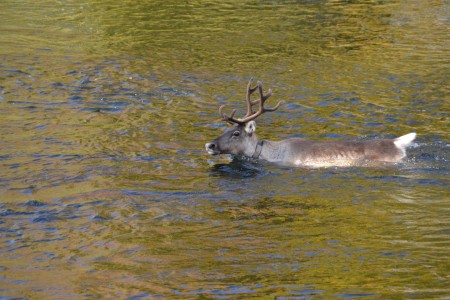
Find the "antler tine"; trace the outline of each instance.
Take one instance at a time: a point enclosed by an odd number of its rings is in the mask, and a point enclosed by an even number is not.
[[[276,106],[275,106],[271,108],[264,108],[264,111],[267,112],[271,112],[275,111],[279,108],[282,103],[282,101],[279,101]]]
[[[258,100],[252,101],[251,98],[251,94],[253,94],[256,90],[259,87],[257,86],[256,86],[252,88],[251,85],[253,81],[253,76],[249,81],[247,87],[246,101],[247,103],[247,112],[246,117],[252,115],[253,113],[253,111],[252,106],[258,103]]]
[[[272,95],[272,91],[270,88],[267,94],[265,96],[263,93],[262,83],[259,80],[258,83],[257,87],[259,91],[260,96],[259,100],[252,101],[253,105],[258,103],[259,107],[258,111],[248,116],[246,116],[242,119],[238,119],[238,120],[242,125],[242,123],[246,123],[257,118],[257,117],[266,112],[271,112],[277,110],[281,104],[281,102],[278,103],[275,107],[271,108],[265,108],[264,105],[265,101]]]
[[[264,105],[265,101],[272,95],[272,91],[270,88],[265,96],[263,93],[262,83],[258,80],[258,85],[252,88],[251,89],[252,78],[249,82],[247,86],[247,94],[246,98],[247,102],[247,115],[242,118],[235,119],[234,116],[236,112],[236,109],[233,109],[230,116],[226,115],[223,111],[225,105],[220,106],[219,110],[219,114],[222,116],[222,120],[227,122],[231,124],[238,124],[242,125],[250,121],[255,119],[262,114],[266,112],[272,112],[278,109],[281,104],[281,101],[275,106],[271,108],[265,108]],[[252,101],[250,98],[251,94],[258,89],[260,95],[260,99]],[[257,112],[253,112],[252,106],[258,104],[259,104],[259,108]]]
[[[245,122],[242,122],[238,119],[234,119],[234,116],[237,110],[235,109],[233,109],[230,116],[223,112],[225,105],[221,105],[219,108],[219,113],[222,117],[222,120],[227,122],[231,124],[238,123],[238,124],[242,124]]]
[[[278,109],[282,102],[280,100],[277,104],[277,105],[271,108],[266,108],[263,106],[266,100],[273,94],[272,89],[269,89],[266,95],[263,94],[262,84],[259,80],[258,85],[258,87],[260,95],[260,102],[262,106],[263,112],[272,112]]]
[[[260,97],[260,101],[261,101],[263,105],[264,103],[272,94],[272,89],[269,89],[267,94],[265,95],[263,94],[263,90],[261,81],[258,81],[258,86],[257,86],[259,91]]]
[[[260,95],[260,100],[262,107],[263,112],[272,112],[278,109],[282,102],[280,100],[277,104],[277,105],[271,108],[265,108],[264,105],[265,101],[274,93],[272,93],[272,89],[269,89],[266,95],[263,94],[262,83],[260,82],[258,82],[258,86]]]

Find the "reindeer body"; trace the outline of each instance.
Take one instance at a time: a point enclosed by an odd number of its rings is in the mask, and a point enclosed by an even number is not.
[[[264,108],[264,103],[271,94],[271,89],[267,95],[263,95],[261,83],[259,82],[257,87],[251,88],[251,79],[247,87],[247,115],[242,119],[237,119],[233,117],[236,111],[234,109],[230,117],[223,113],[223,105],[219,111],[225,121],[232,123],[232,127],[227,128],[223,134],[212,142],[205,145],[207,152],[212,155],[225,154],[232,154],[238,156],[244,156],[290,166],[320,167],[335,166],[350,166],[373,162],[399,162],[406,154],[405,148],[410,145],[417,135],[412,133],[393,139],[384,139],[361,141],[315,141],[298,138],[294,138],[276,141],[259,140],[256,134],[256,124],[254,119],[265,112],[274,111],[279,107],[280,103],[275,107],[270,109]],[[250,96],[258,87],[261,100],[251,101]],[[253,112],[252,105],[260,104],[258,112]]]

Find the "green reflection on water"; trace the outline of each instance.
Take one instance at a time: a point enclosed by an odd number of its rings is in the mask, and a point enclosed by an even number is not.
[[[122,298],[139,294],[172,298],[316,296],[326,298],[363,295],[384,298],[435,298],[448,296],[448,180],[445,142],[448,138],[448,4],[441,1],[303,1],[187,1],[47,1],[25,2],[8,0],[0,2],[0,133],[2,234],[2,269],[7,273],[1,281],[2,296],[38,298],[95,297]],[[203,153],[203,144],[219,134],[221,126],[217,113],[219,103],[242,108],[242,93],[246,80],[253,75],[264,81],[286,105],[278,112],[258,122],[258,131],[263,138],[282,138],[298,134],[314,138],[402,135],[417,130],[420,142],[405,165],[377,169],[295,170],[239,162],[229,165],[226,157],[212,160]],[[30,200],[41,201],[37,207]]]

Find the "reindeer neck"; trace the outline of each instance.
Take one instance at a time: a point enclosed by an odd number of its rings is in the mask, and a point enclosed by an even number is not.
[[[264,140],[260,140],[259,139],[258,144],[262,144],[262,147],[260,151],[259,159],[263,159],[268,161],[271,162],[283,161],[286,155],[286,150],[284,146],[283,148],[280,142]]]

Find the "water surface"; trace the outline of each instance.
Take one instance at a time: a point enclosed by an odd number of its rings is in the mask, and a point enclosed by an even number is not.
[[[326,299],[331,298],[428,299],[449,297],[450,222],[449,217],[449,55],[449,5],[444,1],[143,1],[5,1],[0,2],[0,271],[0,297],[33,299],[91,298],[170,299],[209,298]],[[252,75],[275,91],[269,102],[285,101],[279,110],[258,119],[257,131],[261,138],[362,139],[397,136],[416,131],[419,136],[404,162],[396,165],[360,168],[297,169],[250,161],[207,156],[203,145],[220,134],[227,125],[220,121],[217,109],[221,103],[245,111],[243,100],[246,82]]]

